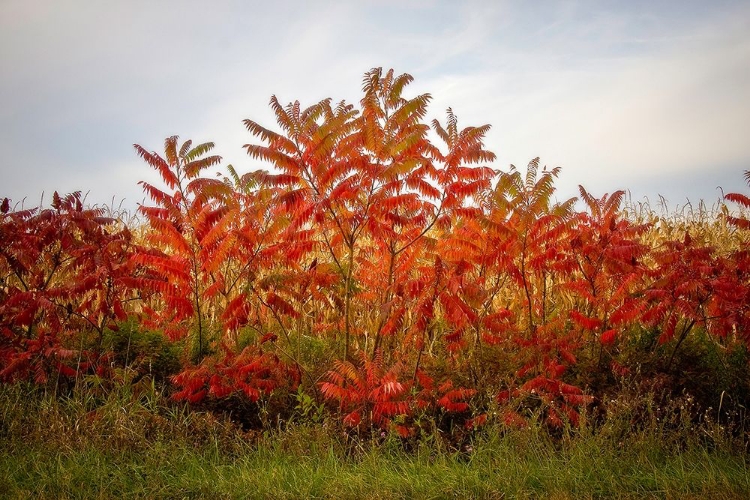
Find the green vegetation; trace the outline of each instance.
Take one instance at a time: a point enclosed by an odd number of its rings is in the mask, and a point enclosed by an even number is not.
[[[0,445],[4,451],[0,459],[0,495],[4,498],[430,498],[519,498],[536,497],[567,498],[747,498],[750,493],[750,473],[747,450],[735,430],[706,418],[694,425],[680,409],[685,403],[675,404],[664,413],[644,400],[623,398],[615,403],[620,412],[597,423],[584,419],[577,429],[568,428],[553,436],[538,419],[522,430],[492,424],[470,435],[459,447],[437,432],[420,440],[403,440],[395,432],[361,440],[330,419],[320,424],[297,422],[279,424],[275,430],[244,431],[226,419],[176,406],[156,390],[139,393],[127,384],[113,388],[105,395],[79,391],[63,397],[21,384],[0,387]],[[634,414],[642,415],[638,426],[630,425]]]
[[[2,493],[8,497],[42,496],[46,497],[245,498],[503,498],[540,496],[562,498],[608,497],[615,498],[746,498],[750,491],[746,462],[736,457],[692,451],[675,456],[662,453],[598,451],[585,447],[559,452],[545,446],[527,454],[516,445],[495,442],[484,445],[470,460],[443,454],[433,458],[373,451],[358,459],[340,460],[333,452],[298,456],[274,449],[251,451],[236,459],[213,451],[156,446],[145,455],[129,453],[105,453],[96,449],[77,450],[51,457],[45,449],[30,450],[21,455],[4,456],[1,460],[3,472],[9,480]]]

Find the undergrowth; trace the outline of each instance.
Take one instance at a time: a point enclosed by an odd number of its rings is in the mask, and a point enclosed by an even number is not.
[[[750,493],[746,430],[733,428],[706,413],[697,422],[681,398],[662,407],[654,398],[625,392],[605,404],[607,412],[584,414],[578,427],[552,432],[541,419],[533,419],[524,428],[510,428],[496,421],[468,434],[460,447],[435,425],[433,433],[407,439],[385,432],[366,438],[349,433],[335,419],[307,414],[262,430],[244,430],[227,416],[195,411],[174,403],[153,384],[141,389],[126,383],[99,392],[83,385],[65,396],[24,384],[0,386],[0,492],[3,498],[118,498],[316,498],[501,498],[514,497],[597,498],[746,498]]]

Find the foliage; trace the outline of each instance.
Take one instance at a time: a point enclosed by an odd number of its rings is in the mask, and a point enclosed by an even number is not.
[[[192,141],[187,141],[178,148],[178,136],[166,138],[164,157],[134,145],[138,155],[159,173],[168,190],[164,191],[146,182],[140,183],[156,207],[142,205],[139,210],[146,218],[152,230],[146,233],[145,242],[148,246],[141,246],[133,257],[134,262],[143,267],[144,271],[134,279],[140,289],[157,298],[156,309],[147,305],[145,310],[149,318],[145,325],[162,327],[169,338],[175,340],[183,338],[194,327],[198,336],[198,358],[202,357],[204,346],[203,332],[207,305],[203,303],[210,280],[206,266],[212,246],[205,242],[226,213],[226,208],[216,201],[228,192],[225,184],[217,180],[200,177],[201,171],[220,162],[220,156],[203,156],[213,148],[213,143],[204,143],[193,147]]]
[[[116,323],[127,318],[128,303],[135,297],[131,279],[135,270],[130,258],[132,252],[131,233],[114,220],[103,216],[103,210],[84,208],[79,192],[62,197],[54,193],[51,208],[10,211],[8,199],[3,202],[0,223],[0,315],[0,379],[5,381],[30,378],[42,384],[58,377],[74,377],[80,371],[92,370],[98,365],[102,339],[107,328],[117,328]]]
[[[264,413],[260,426],[292,416],[294,401],[305,402],[298,413],[337,416],[351,435],[393,431],[407,441],[420,434],[426,422],[454,421],[464,437],[486,425],[526,426],[538,420],[556,434],[579,423],[618,384],[644,377],[701,392],[701,404],[739,398],[743,385],[700,383],[699,366],[729,366],[740,375],[743,357],[736,354],[750,345],[750,264],[745,194],[725,195],[741,210],[698,221],[669,219],[649,213],[637,218],[623,203],[623,190],[596,197],[580,186],[580,199],[556,200],[555,182],[561,171],[532,160],[524,170],[496,171],[486,165],[496,158],[484,145],[489,125],[461,127],[451,108],[444,121],[426,122],[430,94],[407,95],[413,77],[376,67],[364,75],[361,100],[355,104],[325,99],[310,106],[270,99],[278,131],[248,119],[243,122],[253,139],[244,150],[263,167],[241,175],[230,165],[216,177],[207,174],[221,163],[210,142],[199,144],[168,137],[160,154],[135,144],[136,153],[159,174],[161,185],[141,184],[151,203],[140,206],[141,225],[130,227],[84,205],[79,193],[54,197],[51,209],[16,210],[6,198],[0,207],[0,380],[32,380],[41,384],[94,377],[113,380],[124,370],[138,380],[168,381],[174,400],[231,413],[238,401]]]

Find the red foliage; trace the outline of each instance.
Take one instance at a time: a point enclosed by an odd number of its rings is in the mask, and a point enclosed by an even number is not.
[[[259,170],[240,176],[230,166],[224,179],[204,176],[221,158],[208,155],[214,146],[167,137],[162,155],[135,145],[138,155],[161,176],[162,186],[141,183],[152,204],[139,207],[147,223],[135,248],[128,230],[95,209],[84,208],[79,194],[53,197],[52,208],[14,211],[6,198],[0,208],[0,379],[45,381],[95,369],[103,332],[132,314],[173,341],[186,339],[185,369],[174,378],[177,399],[193,403],[239,395],[253,401],[278,390],[294,390],[302,381],[339,407],[345,426],[393,428],[402,436],[412,435],[420,412],[471,414],[478,387],[454,387],[454,383],[508,387],[496,396],[506,425],[523,426],[523,401],[540,403],[548,425],[576,424],[580,407],[590,403],[578,363],[608,367],[620,377],[630,372],[620,356],[630,333],[646,327],[659,330],[661,343],[674,343],[673,355],[695,327],[721,338],[734,336],[750,343],[750,253],[745,248],[723,253],[690,237],[649,247],[643,237],[652,226],[630,222],[621,211],[622,190],[597,199],[580,187],[585,212],[575,212],[575,198],[556,203],[554,182],[560,172],[532,160],[525,171],[498,172],[481,165],[495,158],[483,145],[489,125],[462,128],[449,108],[446,123],[431,122],[440,145],[433,143],[425,119],[430,95],[404,96],[412,77],[376,68],[366,73],[359,106],[324,100],[305,108],[296,101],[283,107],[275,96],[270,101],[280,132],[246,119],[245,127],[261,143],[244,146],[251,158],[268,162],[274,172]],[[307,345],[322,346],[333,361],[330,366],[307,366]],[[748,227],[746,215],[724,215],[741,242]],[[484,425],[488,416],[482,412],[465,421],[467,429]],[[745,209],[750,205],[745,195],[730,193],[725,198]]]
[[[409,383],[398,379],[402,368],[399,364],[392,366],[388,371],[381,367],[382,359],[379,355],[373,361],[363,357],[361,366],[357,366],[349,361],[334,361],[334,369],[325,374],[328,381],[321,383],[321,391],[326,399],[338,402],[340,410],[345,413],[344,424],[354,426],[361,424],[363,414],[368,418],[368,422],[382,428],[388,428],[393,418],[400,415],[405,416],[411,413],[411,405],[408,396]]]
[[[254,402],[264,395],[269,395],[278,388],[282,388],[286,391],[295,391],[300,380],[299,372],[293,367],[281,361],[276,355],[263,351],[256,347],[247,347],[238,354],[234,354],[230,349],[225,349],[222,357],[212,356],[205,358],[201,364],[184,370],[173,378],[173,382],[180,390],[173,395],[174,399],[197,403],[209,395],[217,399],[226,398],[233,394],[240,394]]]
[[[0,223],[0,274],[3,283],[0,292],[0,380],[30,378],[40,383],[46,382],[51,374],[72,377],[96,360],[105,328],[113,328],[116,321],[124,320],[128,314],[125,305],[133,296],[130,232],[115,220],[105,217],[101,209],[84,209],[79,192],[62,197],[54,192],[52,208],[11,211],[8,203],[4,203]],[[88,333],[93,333],[93,339],[87,339]],[[81,348],[92,348],[92,353]]]
[[[729,223],[737,228],[746,230],[750,229],[750,218],[746,215],[730,215],[726,212],[725,216]],[[727,200],[739,205],[742,209],[746,210],[750,209],[750,197],[740,193],[728,193],[723,197]],[[746,170],[744,176],[749,188],[750,186],[750,170]]]
[[[702,326],[711,334],[721,338],[734,333],[750,344],[750,316],[748,312],[748,300],[750,296],[749,274],[741,271],[740,252],[727,257],[717,255],[715,249],[697,244],[687,232],[683,241],[668,241],[661,250],[651,253],[658,264],[652,272],[654,281],[645,292],[647,306],[642,316],[643,323],[648,326],[658,326],[661,332],[659,339],[660,343],[668,342],[677,337],[677,343],[667,365],[671,365],[674,353],[690,332],[697,326]]]
[[[340,411],[345,413],[343,422],[352,428],[364,423],[386,429],[393,425],[401,435],[410,435],[413,431],[408,423],[414,415],[432,409],[440,409],[449,413],[464,413],[470,408],[466,401],[476,393],[475,389],[454,388],[452,382],[448,380],[437,386],[432,378],[419,370],[411,380],[403,380],[402,375],[403,367],[399,362],[386,371],[382,366],[382,357],[379,353],[372,361],[363,355],[360,367],[348,361],[334,361],[335,368],[326,374],[328,381],[321,383],[321,391],[327,400],[338,402]],[[402,423],[395,425],[393,421],[397,416]]]
[[[137,154],[159,173],[166,187],[166,191],[145,182],[140,183],[156,206],[141,206],[140,210],[153,230],[147,233],[147,246],[140,247],[132,260],[142,270],[133,280],[145,292],[151,294],[154,305],[150,310],[153,314],[144,322],[148,326],[162,329],[173,340],[185,337],[191,329],[197,330],[199,358],[204,350],[204,323],[206,294],[210,278],[209,267],[216,229],[227,226],[231,212],[224,202],[231,194],[231,189],[221,181],[200,177],[201,171],[220,163],[220,156],[203,156],[213,148],[213,143],[206,143],[195,146],[188,140],[178,148],[178,136],[165,139],[164,157],[134,144]]]

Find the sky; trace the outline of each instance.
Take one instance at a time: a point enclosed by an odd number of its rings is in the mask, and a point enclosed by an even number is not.
[[[596,196],[620,189],[628,190],[633,202],[666,200],[672,208],[701,200],[713,205],[723,191],[749,193],[742,174],[750,168],[750,1],[584,1],[449,1],[445,0],[317,1],[230,1],[0,0],[0,195],[28,207],[50,202],[52,192],[83,191],[88,203],[133,209],[145,199],[138,180],[159,183],[157,175],[135,154],[133,143],[161,152],[166,136],[216,143],[214,151],[241,173],[269,166],[249,158],[241,146],[256,141],[241,123],[245,117],[276,129],[268,103],[273,94],[283,103],[299,100],[306,107],[324,98],[359,103],[363,73],[377,66],[414,76],[404,95],[432,94],[427,120],[445,120],[445,110],[451,106],[462,127],[492,124],[485,145],[498,156],[491,167],[506,171],[512,163],[521,170],[538,155],[543,165],[562,168],[557,184],[559,200],[576,195],[579,183]]]

